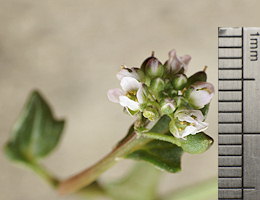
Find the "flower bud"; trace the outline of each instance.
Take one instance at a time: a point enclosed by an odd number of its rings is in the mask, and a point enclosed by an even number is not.
[[[184,73],[187,69],[189,63],[191,59],[191,56],[187,55],[185,55],[181,57],[177,57],[176,51],[175,50],[171,50],[169,53],[169,58],[165,63],[164,65],[169,73],[175,74],[183,70]]]
[[[162,91],[163,90],[164,90],[165,85],[164,81],[160,78],[156,78],[152,80],[150,84],[150,88],[154,93],[158,93]]]
[[[185,92],[185,97],[194,108],[199,109],[203,108],[206,105],[210,102],[214,94],[214,86],[211,84],[207,82],[196,82],[195,84],[191,85],[189,89]]]
[[[152,57],[147,58],[143,63],[141,66],[141,68],[144,72],[145,74],[151,78],[160,77],[162,77],[164,73],[164,67],[160,61],[156,58],[154,56],[150,56]]]
[[[143,114],[144,117],[150,119],[148,120],[153,121],[159,117],[159,113],[158,112],[155,108],[151,107],[148,107],[144,109]]]
[[[172,82],[173,88],[177,90],[181,90],[186,86],[187,82],[187,78],[185,74],[178,74],[174,75]]]
[[[174,100],[168,99],[166,99],[162,101],[161,104],[161,113],[167,115],[172,114],[175,110],[176,108]]]

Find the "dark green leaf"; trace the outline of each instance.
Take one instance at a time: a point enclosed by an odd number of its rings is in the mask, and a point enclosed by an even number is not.
[[[127,158],[129,158],[137,160],[143,160],[148,162],[163,170],[174,173],[175,172],[177,172],[181,170],[181,165],[180,167],[181,161],[181,156],[183,152],[181,148],[171,143],[158,140],[152,140],[152,141],[143,146],[139,149],[127,155]]]
[[[55,148],[59,141],[64,127],[64,120],[59,120],[55,119],[50,108],[38,91],[34,91],[31,95],[28,101],[23,109],[21,114],[16,122],[12,131],[11,137],[5,147],[5,151],[8,157],[14,160],[29,163],[39,158],[43,157],[47,155]]]
[[[156,190],[160,176],[160,171],[152,166],[147,164],[143,162],[139,162],[129,174],[125,177],[118,181],[104,185],[105,189],[109,195],[114,199],[112,200],[150,200],[154,199],[157,195],[157,191]]]

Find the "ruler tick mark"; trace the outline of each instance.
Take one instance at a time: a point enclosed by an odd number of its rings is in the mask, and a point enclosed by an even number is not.
[[[220,35],[217,37],[222,38],[242,38],[242,35]]]
[[[235,59],[241,59],[243,58],[239,56],[237,57],[233,56],[235,57],[231,56],[229,57],[218,57],[218,59],[232,59],[230,60]]]
[[[228,70],[242,70],[242,68],[238,67],[232,67],[234,68],[229,67],[225,67],[225,68],[220,67],[217,69],[221,70],[225,70],[223,71]]]

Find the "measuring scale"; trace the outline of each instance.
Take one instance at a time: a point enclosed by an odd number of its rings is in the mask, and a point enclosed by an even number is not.
[[[219,200],[223,200],[227,199],[234,200],[260,200],[260,50],[260,28],[253,28],[219,28],[218,36],[219,44],[218,42],[219,90],[219,109],[218,113],[219,117],[219,144],[218,142],[219,151],[218,155],[219,161],[219,175],[218,182]]]

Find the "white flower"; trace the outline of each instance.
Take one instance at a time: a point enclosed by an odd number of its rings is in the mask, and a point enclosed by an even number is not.
[[[208,127],[208,123],[204,122],[204,117],[201,111],[199,110],[177,110],[174,115],[175,119],[173,119],[170,123],[170,130],[171,132],[175,137],[185,139],[185,137],[191,134],[191,135],[195,135],[195,134],[203,131],[207,129]]]
[[[171,50],[169,53],[169,58],[166,62],[166,64],[165,64],[169,72],[174,73],[174,74],[179,72],[183,67],[185,73],[186,70],[187,72],[188,65],[191,59],[191,56],[187,55],[181,56],[183,57],[178,57],[175,50]]]
[[[138,111],[140,108],[140,104],[142,104],[144,100],[143,97],[143,88],[141,83],[134,78],[132,77],[123,77],[120,84],[122,88],[123,89],[117,89],[119,88],[114,89],[110,89],[107,94],[108,97],[110,101],[117,103],[118,103],[124,107],[128,108],[133,111]]]
[[[191,86],[191,90],[188,92],[187,99],[189,100],[190,104],[194,106],[197,109],[199,109],[203,108],[206,104],[210,103],[211,100],[214,95],[214,87],[211,83],[205,82],[197,82]]]
[[[139,76],[136,69],[134,68],[132,68],[130,69],[123,66],[123,68],[118,72],[116,76],[117,76],[117,77],[120,81],[125,77],[131,77],[137,80],[139,80]]]

